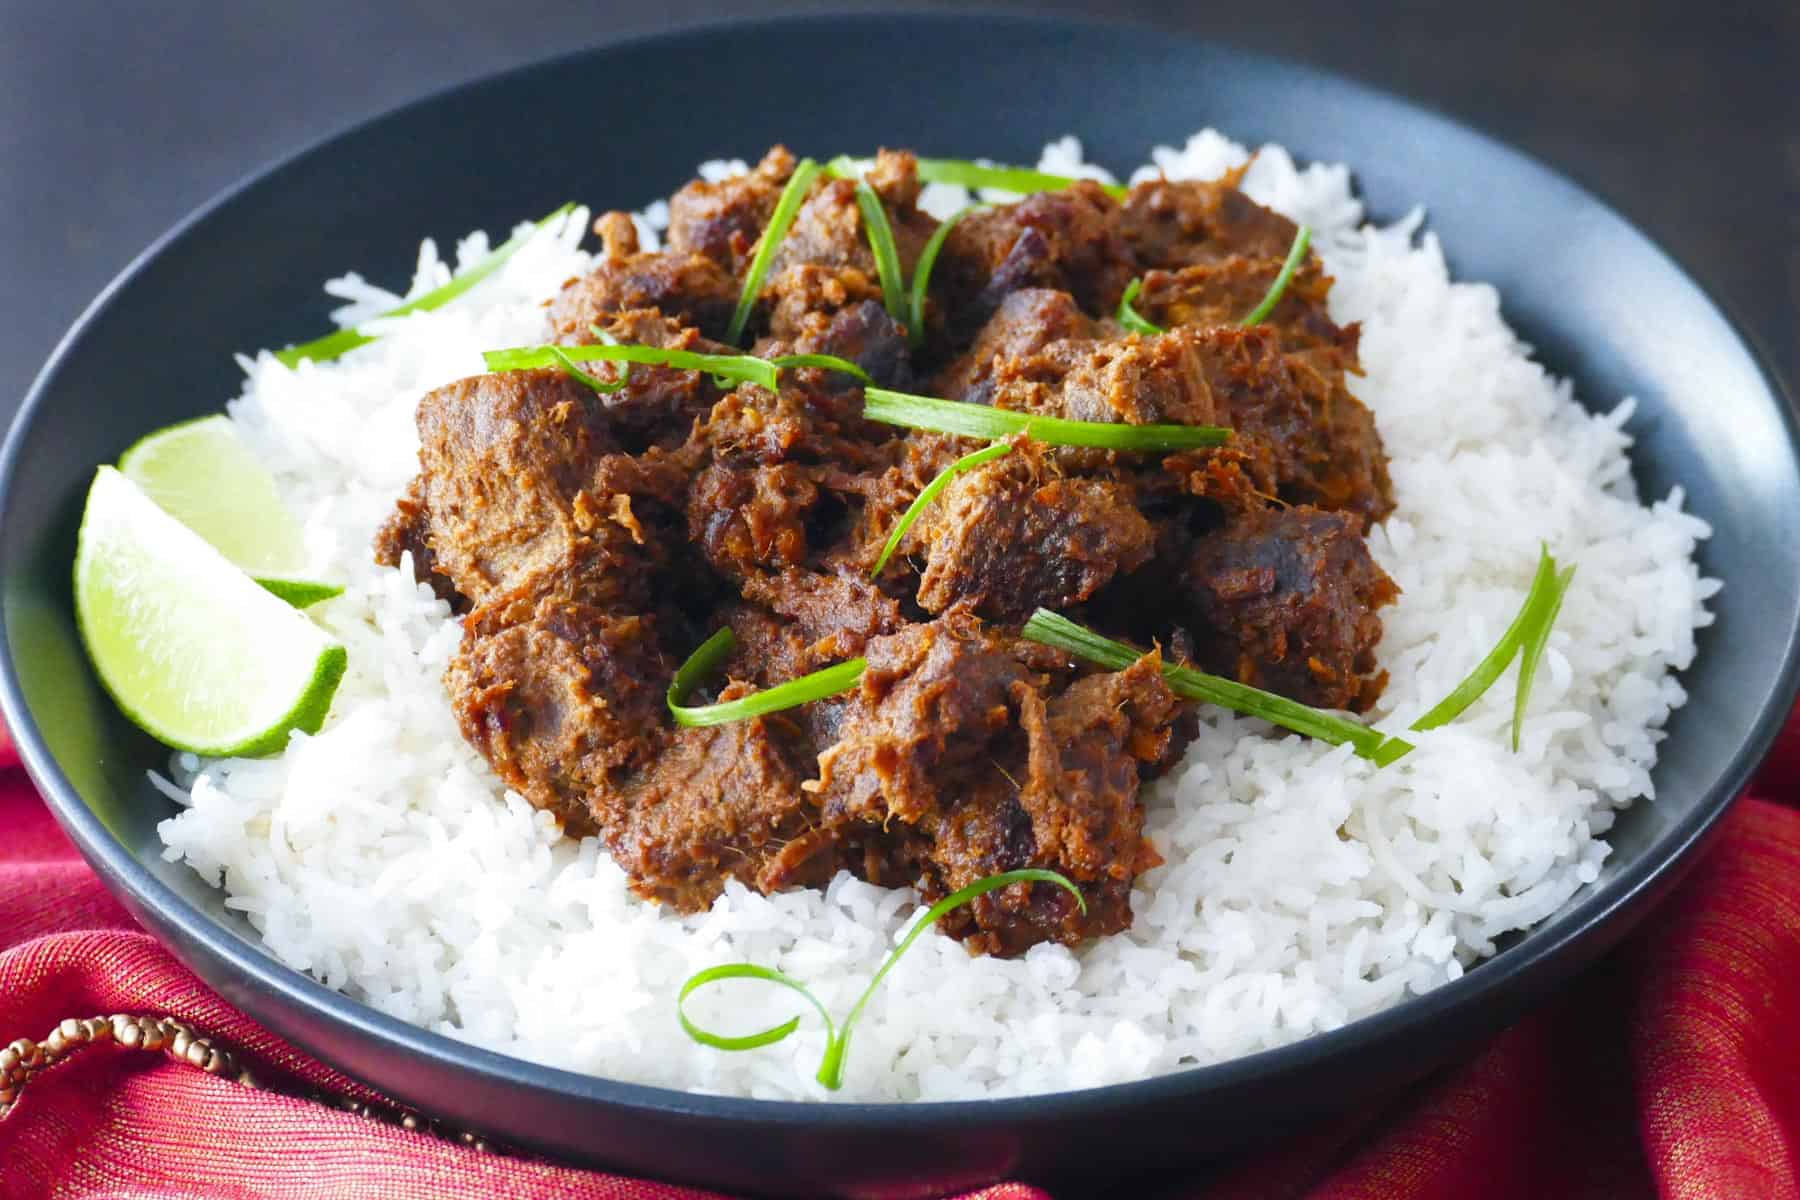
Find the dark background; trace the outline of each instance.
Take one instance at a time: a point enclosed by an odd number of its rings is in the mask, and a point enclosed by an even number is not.
[[[610,38],[759,13],[817,11],[846,5],[703,0],[611,3],[576,0],[318,0],[278,3],[0,0],[0,274],[7,296],[0,328],[0,417],[9,418],[60,334],[107,281],[157,235],[224,186],[322,136],[426,92],[471,77]],[[1599,192],[1670,248],[1730,310],[1790,380],[1796,378],[1796,292],[1800,290],[1800,5],[1788,0],[1752,2],[1521,0],[1485,6],[1335,0],[1184,4],[1122,3],[1105,10],[1118,18],[1211,36],[1330,68],[1445,110],[1537,155]],[[1097,4],[992,4],[1099,15]],[[703,87],[706,64],[678,64]]]

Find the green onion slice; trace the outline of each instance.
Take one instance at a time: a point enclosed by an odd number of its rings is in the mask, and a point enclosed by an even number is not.
[[[922,489],[901,516],[889,536],[870,574],[872,579],[878,577],[908,531],[924,511],[957,475],[1010,453],[1012,447],[1006,443],[997,443],[961,457],[943,470]]]
[[[1186,698],[1212,703],[1333,744],[1349,744],[1358,755],[1384,767],[1413,749],[1411,744],[1341,715],[1298,703],[1285,697],[1184,666],[1165,663],[1161,669],[1172,690]],[[1052,611],[1040,607],[1021,631],[1024,638],[1049,645],[1113,670],[1124,670],[1142,656],[1140,651],[1124,643],[1111,640]]]
[[[1133,306],[1133,302],[1141,292],[1143,281],[1141,277],[1132,280],[1125,289],[1116,312],[1116,320],[1123,327],[1129,331],[1148,336],[1160,335],[1165,332],[1163,328],[1149,321],[1138,313]]]
[[[1064,189],[1080,181],[1075,177],[1052,174],[1029,168],[984,164],[966,160],[919,158],[916,162],[920,181],[956,184],[969,188],[990,188],[1022,194]],[[1126,186],[1096,182],[1110,197],[1123,198],[1129,190]]]
[[[1554,581],[1540,601],[1537,619],[1525,637],[1519,671],[1511,731],[1512,751],[1518,752],[1527,705],[1539,663],[1575,572],[1572,565],[1556,574]]]
[[[944,400],[870,387],[865,390],[865,418],[871,421],[992,441],[1020,434],[1050,445],[1086,447],[1128,451],[1167,452],[1224,444],[1231,432],[1223,427],[1164,424],[1133,425],[1038,416],[971,403]]]
[[[808,1001],[824,1020],[828,1034],[828,1042],[835,1042],[837,1035],[835,1026],[825,1008],[804,985],[782,972],[750,963],[732,963],[701,970],[686,981],[678,995],[677,1017],[684,1031],[696,1042],[721,1050],[744,1051],[776,1043],[783,1040],[798,1028],[801,1017],[797,1016],[783,1023],[750,1035],[730,1036],[713,1033],[698,1026],[685,1013],[685,1000],[694,991],[710,983],[725,979],[751,978],[772,982],[796,991]]]
[[[727,344],[739,344],[776,251],[822,167],[811,158],[803,158],[798,164],[779,197],[768,224],[764,230],[745,276],[743,288],[726,334]]]
[[[571,201],[534,224],[533,228],[508,240],[482,260],[442,286],[380,314],[371,320],[400,316],[414,312],[434,310],[463,294],[496,271],[539,232],[565,216],[576,207]],[[365,335],[351,326],[311,342],[276,352],[274,357],[290,368],[307,359],[322,362],[332,360],[351,350],[376,340],[375,336]]]
[[[951,215],[938,225],[924,247],[916,265],[910,291],[908,315],[909,340],[915,350],[923,343],[925,331],[925,310],[930,276],[947,237],[956,224],[966,216],[987,206],[978,204],[966,206]]]
[[[666,702],[676,723],[688,727],[705,727],[754,718],[844,692],[856,686],[866,666],[866,659],[854,658],[736,700],[704,706],[687,707],[682,704],[689,693],[724,660],[736,644],[734,635],[728,626],[714,633],[678,668],[667,690]]]
[[[1312,233],[1310,226],[1303,224],[1297,228],[1295,237],[1285,261],[1261,302],[1239,323],[1244,327],[1254,326],[1266,319],[1275,308],[1306,256]]]
[[[637,345],[601,345],[521,347],[484,352],[484,362],[490,371],[508,371],[592,361],[634,363],[707,371],[728,380],[758,384],[770,390],[777,390],[779,382],[779,368],[775,362],[749,355],[721,355]]]
[[[1423,732],[1445,725],[1459,716],[1493,685],[1505,671],[1523,644],[1538,615],[1541,598],[1556,579],[1556,565],[1546,547],[1541,550],[1539,563],[1525,600],[1516,616],[1494,647],[1475,667],[1466,678],[1441,701],[1412,723],[1410,729]]]
[[[893,321],[905,325],[907,316],[905,287],[896,242],[891,225],[880,197],[865,180],[857,179],[856,184],[856,201],[862,216],[866,235],[873,253],[887,311]]]
[[[623,372],[616,380],[610,381],[603,380],[581,369],[562,346],[554,346],[549,348],[556,361],[560,363],[569,376],[598,393],[614,393],[625,387],[628,382],[629,364],[623,366]]]
[[[798,981],[780,971],[750,963],[724,964],[700,971],[686,981],[678,995],[677,1016],[683,1030],[698,1043],[723,1050],[738,1051],[754,1049],[784,1040],[798,1028],[800,1016],[756,1033],[738,1036],[720,1035],[697,1026],[685,1013],[685,1000],[693,992],[710,983],[733,978],[758,979],[794,990],[804,997],[824,1021],[827,1035],[826,1048],[815,1079],[831,1091],[841,1088],[850,1035],[878,986],[916,941],[946,915],[988,893],[1018,883],[1046,883],[1069,891],[1084,914],[1088,909],[1077,885],[1058,872],[1036,868],[1027,868],[990,875],[955,892],[932,905],[887,956],[839,1028],[818,999]]]
[[[837,356],[826,354],[794,354],[774,357],[768,361],[778,369],[801,368],[818,368],[849,374],[867,385],[874,381],[861,366],[854,362]]]
[[[834,1091],[841,1086],[843,1065],[851,1033],[877,987],[911,946],[944,916],[988,893],[1018,883],[1046,883],[1062,888],[1074,897],[1082,913],[1086,914],[1087,908],[1079,888],[1065,876],[1050,870],[1027,868],[987,876],[934,903],[887,957],[844,1020],[843,1026],[828,1042],[817,1078],[822,1085]]]

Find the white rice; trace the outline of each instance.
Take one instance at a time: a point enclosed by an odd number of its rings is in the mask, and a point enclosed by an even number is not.
[[[1452,281],[1418,212],[1388,228],[1365,225],[1345,167],[1296,165],[1273,145],[1262,149],[1243,185],[1253,197],[1318,229],[1314,245],[1335,277],[1334,318],[1362,322],[1366,376],[1352,385],[1374,412],[1391,457],[1398,509],[1370,538],[1374,554],[1405,590],[1385,616],[1381,660],[1393,677],[1376,717],[1397,731],[1454,685],[1492,644],[1521,603],[1543,541],[1579,570],[1545,657],[1518,754],[1508,749],[1511,673],[1455,725],[1425,736],[1399,765],[1378,771],[1348,753],[1215,710],[1180,768],[1147,792],[1149,834],[1167,863],[1137,881],[1132,930],[1077,950],[1041,945],[1014,962],[971,957],[949,938],[926,936],[877,993],[856,1033],[841,1100],[942,1100],[1089,1087],[1227,1058],[1331,1029],[1455,978],[1494,949],[1497,936],[1538,922],[1603,873],[1614,810],[1651,793],[1651,765],[1713,591],[1691,558],[1707,524],[1683,512],[1681,493],[1640,506],[1627,467],[1629,400],[1590,416],[1507,329],[1491,287]],[[827,1099],[813,1079],[824,1037],[811,1015],[786,1043],[738,1055],[696,1046],[675,1023],[674,991],[693,971],[747,959],[797,975],[842,1014],[917,911],[914,896],[839,876],[827,890],[759,896],[733,885],[708,913],[681,918],[636,899],[597,842],[560,840],[550,819],[505,790],[458,734],[440,681],[460,627],[426,588],[369,560],[369,538],[416,467],[415,404],[426,389],[481,370],[480,350],[535,340],[545,299],[586,265],[580,212],[454,305],[387,323],[384,338],[334,364],[287,370],[266,353],[241,360],[248,381],[229,411],[303,518],[317,571],[348,582],[344,596],[312,610],[349,648],[350,665],[326,729],[271,760],[175,761],[173,793],[192,805],[160,827],[168,854],[224,888],[281,960],[398,1018],[538,1061],[619,1079],[755,1097]],[[764,1028],[797,1011],[789,992],[731,983],[693,998],[696,1019],[733,1032]],[[1207,130],[1136,173],[1208,179],[1246,159],[1245,149]],[[350,275],[329,284],[345,323],[364,319],[398,300]],[[1083,171],[1078,143],[1066,138],[1045,150],[1045,170]],[[428,240],[411,291],[439,285],[449,273]],[[932,185],[927,202],[941,213],[964,202],[962,189]],[[480,233],[456,247],[463,266],[487,251]],[[644,214],[645,233],[668,220],[661,203]]]

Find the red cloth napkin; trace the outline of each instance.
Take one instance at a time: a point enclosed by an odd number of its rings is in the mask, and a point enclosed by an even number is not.
[[[1528,1019],[1500,1035],[1477,1057],[1404,1094],[1196,1183],[1164,1180],[1143,1192],[1208,1200],[1278,1197],[1738,1197],[1800,1200],[1800,845],[1800,719],[1794,720],[1752,792],[1735,806],[1703,863],[1625,946]],[[33,1078],[0,1128],[0,1197],[155,1198],[518,1197],[547,1195],[638,1200],[702,1195],[687,1189],[487,1154],[270,1091],[254,1091],[156,1055],[99,1045]],[[64,838],[15,764],[0,772],[0,1042],[45,1035],[64,1017],[120,1012],[179,1016],[230,1048],[267,1084],[360,1094],[351,1082],[287,1046],[210,992],[116,906]],[[985,1200],[1037,1200],[1042,1190],[1006,1183],[977,1194]],[[17,764],[10,745],[0,740],[0,763]]]

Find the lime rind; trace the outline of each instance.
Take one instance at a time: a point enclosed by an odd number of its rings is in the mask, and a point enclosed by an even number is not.
[[[347,652],[306,617],[264,589],[194,532],[168,514],[116,469],[101,467],[90,490],[78,538],[74,577],[78,628],[100,680],[126,717],[169,746],[212,757],[265,755],[284,749],[294,731],[312,733],[322,727],[347,666]]]
[[[122,455],[117,468],[167,512],[186,525],[275,594],[300,608],[341,593],[340,586],[309,578],[305,571],[307,558],[300,526],[283,504],[275,479],[240,439],[230,418],[218,413],[169,426],[143,437]]]

